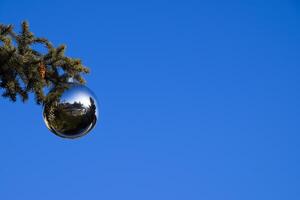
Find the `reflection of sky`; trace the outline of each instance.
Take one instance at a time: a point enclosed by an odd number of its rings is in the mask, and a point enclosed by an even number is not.
[[[82,103],[85,107],[89,107],[91,105],[90,98],[91,96],[94,100],[96,105],[96,108],[98,108],[95,96],[89,89],[84,86],[76,86],[71,88],[62,95],[61,100],[64,102],[73,103],[77,102],[78,103]],[[96,109],[96,114],[98,117],[98,109]]]
[[[65,100],[70,103],[72,103],[76,102],[81,103],[85,106],[89,106],[90,104],[90,100],[88,94],[84,92],[77,92],[79,93],[74,94],[76,93],[69,95],[71,96],[67,96]]]

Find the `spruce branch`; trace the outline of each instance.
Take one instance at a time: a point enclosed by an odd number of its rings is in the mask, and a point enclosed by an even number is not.
[[[26,21],[22,23],[20,34],[14,33],[12,25],[8,25],[0,24],[0,86],[4,91],[2,96],[8,98],[13,101],[17,101],[17,96],[21,97],[22,101],[26,101],[28,98],[28,93],[34,93],[36,102],[38,104],[43,104],[57,99],[68,86],[68,81],[71,77],[83,85],[86,81],[82,78],[82,74],[89,73],[89,69],[81,64],[81,60],[65,56],[66,45],[61,45],[55,48],[46,38],[36,37],[34,35],[29,29],[29,25]],[[47,48],[47,53],[42,53],[34,49],[33,45],[40,44]],[[47,88],[52,88],[50,93],[45,94],[44,89]]]

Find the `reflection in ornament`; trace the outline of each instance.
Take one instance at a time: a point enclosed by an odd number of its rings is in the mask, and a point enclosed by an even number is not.
[[[95,96],[86,86],[74,83],[70,83],[69,89],[63,92],[59,100],[49,103],[44,106],[43,117],[48,129],[57,135],[61,137],[68,138],[77,138],[86,135],[89,131],[93,129],[96,124],[98,117],[98,108],[97,101]]]

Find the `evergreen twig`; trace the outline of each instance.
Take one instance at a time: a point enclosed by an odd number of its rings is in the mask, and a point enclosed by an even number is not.
[[[81,60],[68,57],[64,55],[66,46],[62,45],[55,48],[47,39],[36,37],[30,32],[28,23],[26,21],[22,23],[22,31],[18,34],[13,31],[13,26],[0,24],[0,86],[4,91],[2,96],[8,98],[13,101],[16,101],[19,94],[23,102],[27,100],[30,92],[34,93],[36,102],[38,104],[44,104],[47,102],[52,101],[59,97],[64,90],[68,87],[68,79],[73,78],[82,84],[86,83],[80,74],[89,73],[89,69],[81,64]],[[44,54],[39,52],[31,46],[35,44],[41,44],[45,46],[48,51]],[[44,89],[47,88],[52,88],[50,94],[45,94]],[[42,65],[44,69],[40,69]]]

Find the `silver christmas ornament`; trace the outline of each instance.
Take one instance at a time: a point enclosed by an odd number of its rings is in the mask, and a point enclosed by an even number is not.
[[[46,125],[50,131],[59,136],[65,138],[69,138],[74,139],[85,135],[94,128],[98,119],[98,107],[96,98],[92,91],[89,90],[86,86],[74,83],[70,83],[69,89],[65,90],[61,96],[57,101],[44,105],[43,115]]]

